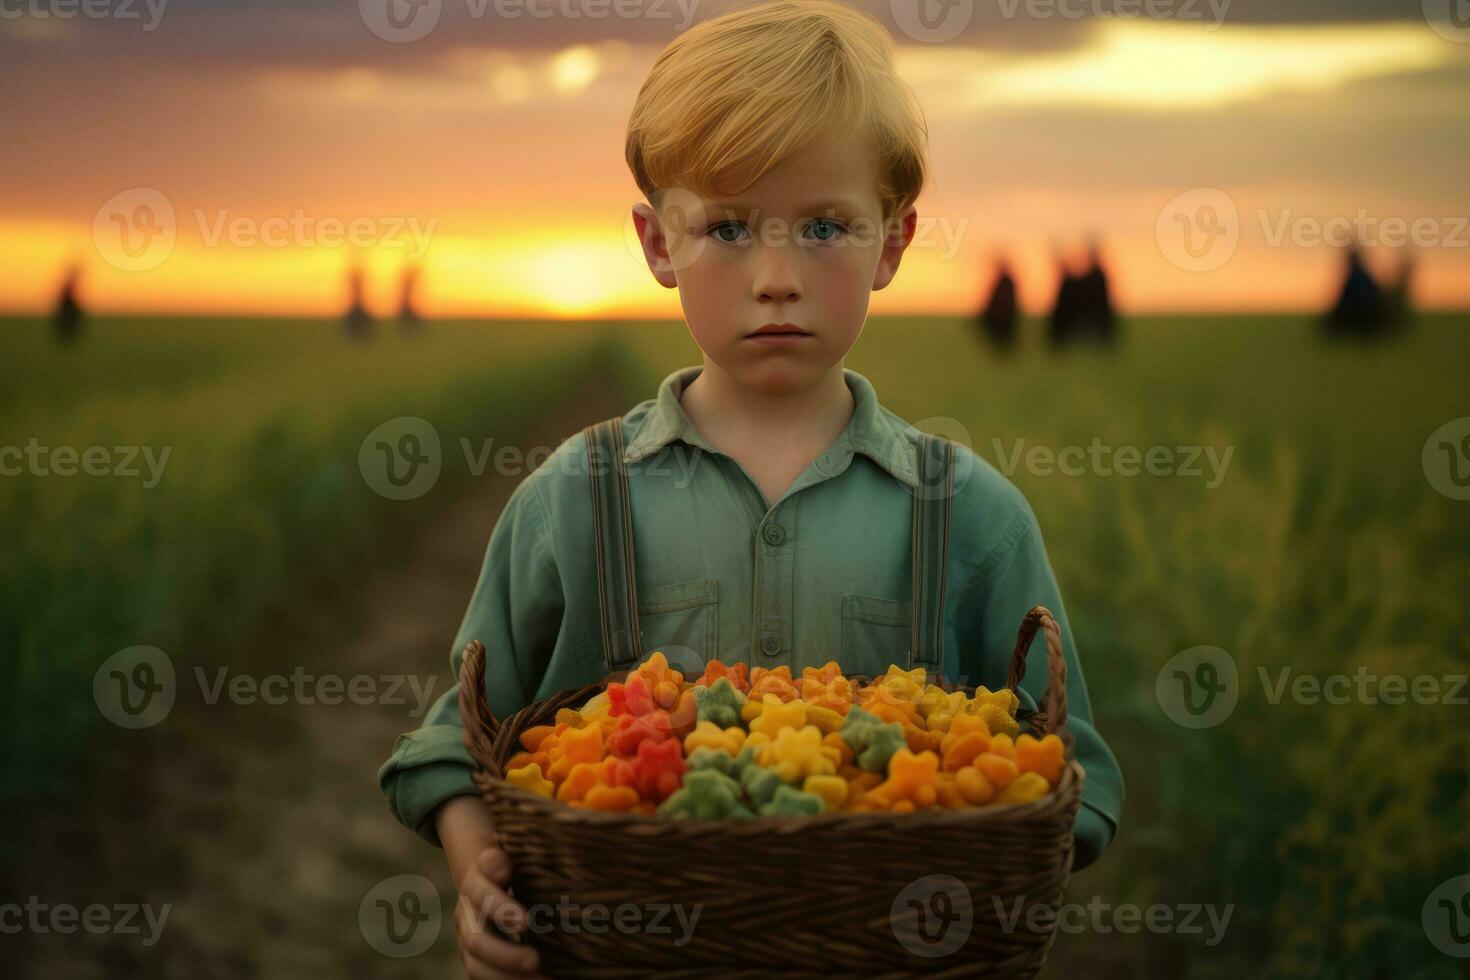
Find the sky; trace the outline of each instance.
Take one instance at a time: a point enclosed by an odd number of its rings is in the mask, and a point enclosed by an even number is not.
[[[418,269],[418,306],[429,316],[679,317],[678,295],[654,282],[639,252],[628,214],[641,197],[622,157],[625,128],[636,92],[658,52],[681,31],[732,6],[707,0],[332,0],[261,3],[215,0],[0,0],[0,310],[46,310],[69,263],[79,264],[81,297],[91,309],[114,312],[333,314],[345,305],[348,267],[365,266],[369,308],[391,312],[405,267]],[[1000,254],[1012,261],[1025,309],[1045,310],[1056,287],[1058,254],[1072,261],[1096,238],[1120,308],[1133,312],[1311,310],[1330,303],[1347,235],[1365,240],[1370,267],[1391,278],[1412,251],[1414,300],[1425,308],[1470,308],[1470,2],[1338,0],[860,0],[896,40],[898,72],[916,93],[929,129],[930,180],[918,202],[919,235],[891,286],[873,295],[872,313],[963,313],[980,304]]]

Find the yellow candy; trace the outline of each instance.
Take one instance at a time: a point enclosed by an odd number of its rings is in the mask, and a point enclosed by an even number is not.
[[[747,738],[745,730],[738,727],[721,728],[713,722],[705,720],[700,722],[683,740],[686,755],[691,754],[698,748],[707,747],[721,750],[732,756],[738,755]]]
[[[599,718],[607,715],[610,710],[610,701],[608,693],[604,690],[595,695],[584,704],[580,710],[581,716],[585,719]]]
[[[816,726],[824,735],[836,732],[843,726],[845,720],[843,715],[830,708],[812,704],[807,704],[805,710],[805,723]]]
[[[975,710],[976,715],[983,719],[991,732],[1015,737],[1019,732],[1019,725],[1016,719],[1002,708],[995,704],[987,703],[978,705]]]
[[[1034,772],[1026,772],[1019,776],[996,796],[994,802],[998,804],[1010,804],[1031,802],[1046,795],[1050,788],[1045,778]]]
[[[803,782],[807,776],[834,774],[837,766],[822,752],[821,733],[815,726],[805,726],[799,729],[787,727],[782,729],[775,739],[761,750],[759,763],[773,772],[784,782],[796,784]]]
[[[508,771],[506,775],[506,781],[512,785],[549,798],[553,797],[556,788],[551,781],[545,779],[539,764],[532,763],[526,766]]]
[[[822,797],[826,812],[832,812],[841,809],[848,799],[850,785],[840,775],[813,775],[806,778],[803,784],[803,791]]]
[[[802,701],[781,702],[775,695],[766,695],[759,717],[749,723],[750,732],[765,734],[778,740],[783,728],[801,729],[806,725],[807,706]]]
[[[972,805],[982,805],[990,801],[995,793],[994,787],[981,771],[973,767],[967,767],[958,771],[954,776],[956,785],[963,797]]]

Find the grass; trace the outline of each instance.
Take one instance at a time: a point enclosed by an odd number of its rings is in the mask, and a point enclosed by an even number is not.
[[[144,447],[165,464],[155,487],[141,477],[25,473],[0,479],[0,522],[11,532],[0,556],[0,712],[11,757],[0,780],[0,798],[8,800],[61,788],[77,777],[70,769],[100,717],[89,695],[92,674],[109,654],[132,645],[201,649],[204,659],[224,657],[230,634],[271,604],[289,600],[295,586],[311,577],[349,579],[474,477],[456,440],[511,442],[582,374],[606,360],[605,333],[596,328],[551,330],[519,324],[437,324],[418,338],[389,335],[367,345],[348,344],[332,326],[317,321],[100,320],[76,349],[57,350],[38,321],[9,321],[0,331],[0,359],[20,367],[0,406],[0,447]],[[375,493],[359,471],[359,446],[374,427],[399,416],[420,416],[436,426],[445,448],[442,476],[430,492],[414,500],[392,501]]]
[[[1309,976],[1463,976],[1459,963],[1432,948],[1419,921],[1423,901],[1441,881],[1470,870],[1470,734],[1465,706],[1273,702],[1259,673],[1456,675],[1470,663],[1470,505],[1440,496],[1426,480],[1419,457],[1430,432],[1467,411],[1464,395],[1470,320],[1429,316],[1402,343],[1367,348],[1326,347],[1301,317],[1132,319],[1120,350],[1052,356],[1033,346],[1001,359],[977,343],[965,321],[942,318],[874,319],[848,359],[899,415],[950,436],[962,430],[976,452],[1000,466],[1020,447],[1206,447],[1231,456],[1217,487],[1204,477],[1050,473],[1020,465],[1010,473],[1036,509],[1080,646],[1098,726],[1122,761],[1128,792],[1121,834],[1101,862],[1072,878],[1069,901],[1233,907],[1223,943],[1209,947],[1198,933],[1062,935],[1052,957],[1060,975]],[[472,478],[452,447],[457,437],[512,439],[583,371],[611,371],[632,407],[670,371],[701,359],[681,324],[433,326],[426,336],[351,347],[319,323],[121,320],[100,324],[77,350],[54,351],[37,322],[13,321],[0,328],[0,360],[24,366],[0,396],[0,445],[168,445],[173,456],[157,489],[116,478],[0,479],[0,520],[14,532],[0,560],[0,648],[6,649],[3,712],[13,760],[4,773],[7,799],[68,778],[54,750],[97,719],[86,690],[98,662],[124,645],[202,643],[285,601],[304,574],[340,574],[392,557],[389,530],[411,531]],[[375,495],[357,471],[358,446],[377,423],[405,414],[431,419],[445,441],[445,475],[429,495],[401,504]],[[1179,651],[1205,643],[1230,652],[1243,678],[1239,704],[1223,725],[1196,731],[1171,723],[1153,694],[1161,666]]]

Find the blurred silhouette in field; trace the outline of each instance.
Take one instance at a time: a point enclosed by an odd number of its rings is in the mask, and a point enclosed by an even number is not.
[[[1388,315],[1391,328],[1402,331],[1411,327],[1415,316],[1412,304],[1412,281],[1416,259],[1411,249],[1404,249],[1400,260],[1397,278],[1387,287],[1386,296]]]
[[[988,299],[980,313],[978,319],[984,335],[991,345],[998,350],[1009,351],[1014,347],[1017,339],[1017,322],[1018,314],[1016,284],[1007,259],[1002,255],[997,257],[995,278]]]
[[[1057,348],[1064,346],[1072,339],[1075,324],[1079,309],[1080,291],[1080,277],[1074,275],[1066,254],[1059,244],[1054,247],[1055,262],[1058,272],[1058,285],[1056,297],[1049,320],[1048,339],[1052,347]]]
[[[421,329],[423,320],[414,303],[414,296],[420,272],[417,266],[409,265],[404,268],[400,282],[400,301],[398,318],[400,331],[406,334],[416,333]]]
[[[79,340],[83,323],[83,313],[78,296],[78,289],[81,271],[79,263],[73,263],[66,271],[53,315],[53,330],[56,341],[63,346],[67,346]]]
[[[1108,274],[1103,265],[1098,243],[1094,240],[1089,243],[1089,266],[1081,278],[1079,291],[1082,311],[1079,320],[1079,331],[1082,335],[1096,340],[1106,346],[1112,346],[1116,335],[1116,320],[1111,299]]]
[[[1079,274],[1075,273],[1065,254],[1059,247],[1056,252],[1059,281],[1057,296],[1049,322],[1049,340],[1054,349],[1080,342],[1111,346],[1116,340],[1116,318],[1111,299],[1108,273],[1102,262],[1099,246],[1092,241],[1089,245],[1087,269]]]
[[[1402,322],[1401,316],[1407,301],[1408,280],[1412,263],[1401,270],[1400,281],[1387,291],[1375,280],[1365,264],[1362,249],[1356,241],[1344,248],[1344,268],[1336,302],[1326,315],[1324,326],[1327,336],[1333,338],[1363,338],[1383,336]]]
[[[364,274],[361,266],[355,265],[348,271],[350,300],[344,323],[348,336],[355,340],[365,340],[369,337],[372,327],[372,319],[364,304]]]

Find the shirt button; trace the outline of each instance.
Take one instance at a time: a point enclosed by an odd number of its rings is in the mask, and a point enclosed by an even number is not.
[[[769,656],[774,656],[780,651],[781,645],[780,640],[774,635],[768,634],[761,640],[761,648],[762,652]]]
[[[766,541],[773,546],[781,544],[785,539],[785,533],[784,529],[780,524],[774,523],[769,523],[764,527],[763,535]]]

